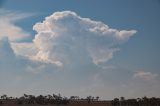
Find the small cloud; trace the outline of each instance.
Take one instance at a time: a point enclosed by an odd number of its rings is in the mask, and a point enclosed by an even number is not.
[[[133,76],[133,78],[134,78],[138,79],[136,78],[149,81],[150,80],[155,80],[158,76],[158,74],[150,72],[140,71],[136,72]]]

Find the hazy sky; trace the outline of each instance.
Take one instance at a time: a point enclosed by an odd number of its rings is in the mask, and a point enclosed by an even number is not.
[[[104,99],[112,99],[112,98],[124,96],[128,98],[147,96],[151,97],[154,96],[158,97],[160,94],[160,55],[160,20],[160,1],[158,0],[78,0],[10,0],[1,0],[0,3],[0,85],[0,95],[5,94],[13,96],[20,96],[25,93],[38,95],[39,94],[45,94],[60,93],[65,96],[77,95],[81,97],[91,96],[99,96]]]

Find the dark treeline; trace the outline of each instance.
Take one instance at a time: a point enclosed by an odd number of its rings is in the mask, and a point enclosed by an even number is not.
[[[4,104],[8,102],[9,101],[13,101],[13,103],[20,104],[39,104],[43,105],[54,104],[67,104],[69,103],[69,99],[68,99],[65,97],[61,97],[61,96],[60,94],[56,95],[55,94],[51,95],[44,95],[46,96],[41,95],[37,96],[24,94],[24,95],[18,98],[16,97],[17,98],[13,97],[9,97],[6,95],[2,95],[1,97],[0,104]]]
[[[91,96],[87,96],[86,98],[81,98],[78,96],[70,96],[70,98],[64,97],[63,98],[60,94],[56,95],[55,94],[51,95],[48,95],[50,94],[43,96],[45,95],[41,95],[37,96],[24,94],[24,95],[18,98],[16,97],[9,97],[6,95],[4,95],[0,96],[0,104],[4,104],[10,102],[18,104],[36,104],[45,105],[54,104],[59,105],[61,104],[66,105],[70,103],[71,102],[76,102],[76,103],[85,101],[84,102],[89,104],[92,103],[96,103],[105,102],[103,101],[99,100],[99,96],[95,97]],[[108,103],[107,104],[106,106],[160,106],[160,98],[156,98],[156,97],[149,98],[145,96],[145,97],[134,99],[126,99],[123,97],[113,99],[113,100],[107,101],[104,103]]]
[[[90,103],[92,101],[98,101],[99,97],[97,96],[98,97],[89,96],[85,98],[81,98],[78,96],[71,96],[70,98],[64,97],[63,98],[60,94],[56,95],[55,94],[51,95],[50,94],[43,96],[45,95],[41,95],[37,96],[24,94],[24,95],[18,98],[19,97],[9,97],[5,94],[1,96],[0,97],[0,104],[4,104],[12,101],[12,103],[21,104],[39,104],[44,105],[53,104],[57,104],[55,105],[61,104],[65,105],[69,104],[70,101],[87,101],[87,103]]]
[[[160,98],[156,98],[156,97],[149,98],[145,96],[145,97],[134,99],[126,99],[123,97],[119,98],[121,99],[115,98],[115,99],[111,101],[111,106],[160,106]]]

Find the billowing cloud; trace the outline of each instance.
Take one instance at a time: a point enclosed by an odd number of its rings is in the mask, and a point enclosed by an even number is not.
[[[10,41],[20,41],[25,39],[29,37],[30,37],[30,33],[29,33],[25,31],[20,27],[15,24],[18,21],[25,18],[32,16],[32,14],[24,13],[15,12],[3,9],[0,9],[0,38],[4,37],[8,37]]]
[[[155,73],[142,71],[139,71],[135,73],[133,77],[136,78],[149,81],[150,80],[155,80],[158,76],[159,75]]]
[[[11,44],[8,38],[9,37],[2,37],[4,38],[0,38],[0,68],[1,66],[0,72],[5,72],[3,73],[9,72],[13,72],[17,73],[22,72],[27,72],[37,73],[42,71],[49,67],[50,68],[56,69],[56,67],[53,63],[52,65],[50,64],[46,64],[42,62],[33,60],[33,59],[27,56],[29,54],[28,52],[26,56],[25,53],[23,55],[21,54],[16,54],[16,53],[14,49],[12,49]],[[31,46],[29,45],[28,45],[29,47]],[[23,51],[25,52],[27,50]],[[33,71],[34,69],[34,72]]]
[[[14,23],[18,21],[29,16],[29,14],[16,13],[12,13],[9,11],[2,12],[1,10],[0,21],[0,82],[3,86],[1,91],[6,91],[6,89],[11,89],[9,93],[13,94],[16,92],[21,92],[22,94],[26,91],[27,92],[33,92],[33,95],[38,89],[38,93],[54,92],[53,90],[69,95],[74,93],[81,96],[84,95],[86,96],[92,93],[96,92],[96,95],[106,95],[104,92],[108,89],[113,92],[117,91],[114,96],[118,93],[117,83],[113,85],[109,82],[112,78],[112,82],[116,82],[111,76],[115,75],[114,78],[121,74],[115,74],[115,71],[107,72],[103,70],[110,70],[112,67],[107,67],[105,63],[112,59],[114,57],[114,53],[120,50],[119,45],[123,44],[131,38],[136,32],[135,30],[120,30],[112,28],[102,22],[94,21],[88,18],[83,18],[79,16],[75,13],[70,11],[56,12],[50,16],[46,17],[44,21],[35,24],[33,28],[37,33],[33,41],[27,42],[23,42],[26,38],[30,37],[30,34],[26,32],[21,28]],[[102,63],[106,66],[102,66],[101,62]],[[6,80],[9,82],[6,84]]]
[[[102,22],[94,21],[88,18],[83,18],[79,16],[75,13],[70,11],[65,11],[61,12],[56,12],[50,16],[46,17],[44,21],[42,22],[36,23],[33,28],[37,33],[34,40],[33,40],[35,44],[39,51],[37,54],[36,58],[44,61],[48,61],[55,64],[62,65],[69,64],[74,65],[86,63],[92,63],[97,64],[95,65],[105,62],[113,58],[113,53],[120,49],[114,47],[126,41],[137,32],[134,30],[119,30],[111,28]]]

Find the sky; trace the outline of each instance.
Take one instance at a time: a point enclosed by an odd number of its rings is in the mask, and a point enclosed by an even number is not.
[[[112,99],[116,97],[136,98],[145,96],[152,97],[159,97],[160,93],[160,55],[160,35],[160,20],[160,0],[123,0],[119,1],[115,0],[64,0],[66,1],[58,0],[1,0],[0,3],[0,85],[0,95],[5,94],[12,96],[22,96],[24,93],[37,95],[42,94],[56,94],[60,93],[64,96],[78,96],[83,97],[90,96],[100,96],[101,99]]]

